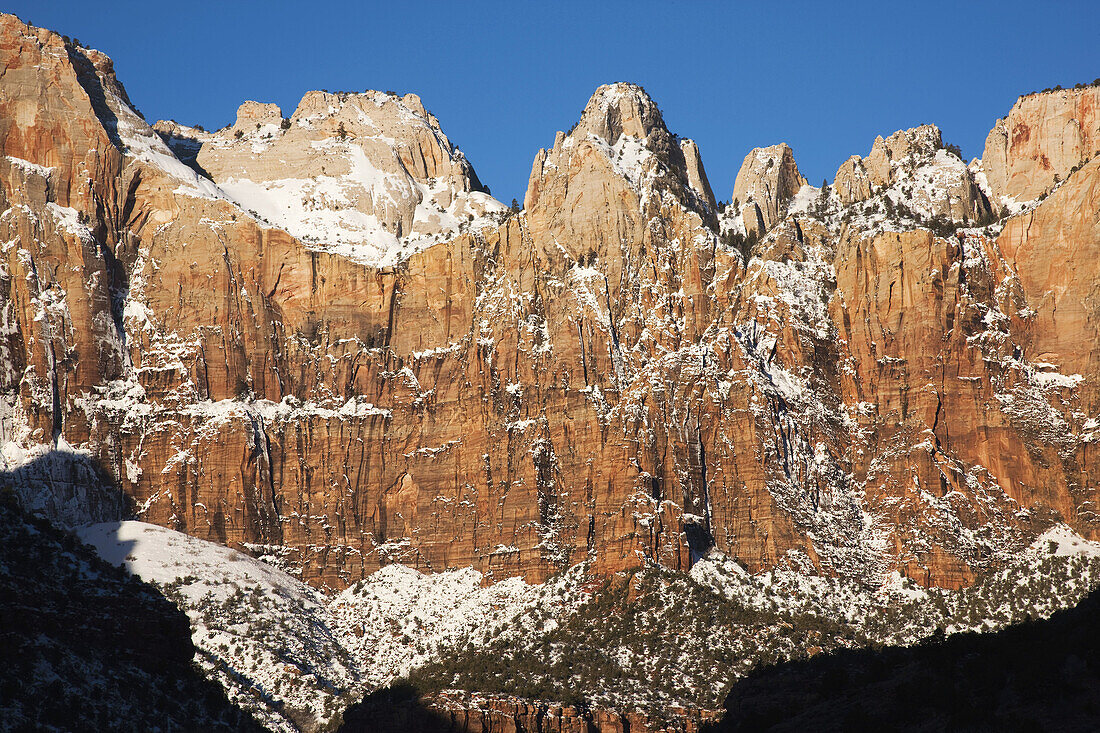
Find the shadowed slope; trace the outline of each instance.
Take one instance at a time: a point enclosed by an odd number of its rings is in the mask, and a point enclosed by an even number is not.
[[[216,684],[207,680],[191,665],[195,653],[187,617],[149,586],[101,560],[73,536],[23,512],[9,492],[0,495],[0,730],[56,728],[63,730],[261,730],[249,716],[231,705]]]
[[[1095,590],[1076,607],[1056,614],[1049,619],[1022,624],[994,634],[960,634],[944,639],[941,635],[910,648],[844,650],[760,670],[734,686],[726,699],[726,715],[713,731],[840,731],[844,730],[969,731],[1093,731],[1100,725],[1100,594]]]

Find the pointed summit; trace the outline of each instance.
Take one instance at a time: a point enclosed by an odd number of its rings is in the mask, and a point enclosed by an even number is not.
[[[788,202],[806,182],[798,170],[791,148],[785,142],[777,145],[753,149],[745,158],[735,181],[733,199],[741,203],[745,230],[762,235],[780,218]]]
[[[654,132],[664,135],[669,134],[658,106],[641,86],[623,82],[599,86],[587,104],[577,125],[571,134],[593,134],[614,145],[621,135],[644,139]]]
[[[706,220],[713,219],[717,207],[696,144],[669,132],[657,105],[641,86],[623,82],[600,86],[589,99],[577,124],[567,133],[558,132],[553,148],[541,151],[536,155],[524,207],[530,208],[538,203],[542,192],[551,183],[547,176],[558,177],[561,171],[582,170],[571,163],[576,155],[578,160],[592,153],[607,160],[612,174],[624,180],[634,190],[643,206],[657,192],[666,191],[678,198],[688,209],[696,211]]]

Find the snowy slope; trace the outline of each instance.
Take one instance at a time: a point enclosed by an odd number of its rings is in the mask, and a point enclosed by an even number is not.
[[[156,526],[130,521],[96,524],[78,532],[106,560],[155,584],[188,615],[200,665],[225,688],[229,698],[273,730],[291,731],[337,720],[341,710],[364,694],[408,676],[426,688],[516,694],[616,708],[688,709],[717,706],[729,685],[760,663],[804,655],[808,648],[856,647],[871,643],[910,645],[936,632],[991,631],[1073,605],[1100,582],[1100,543],[1086,541],[1061,524],[1050,528],[1004,569],[961,591],[919,588],[895,575],[877,589],[843,579],[808,576],[788,570],[751,575],[732,560],[712,551],[685,575],[654,566],[632,575],[596,581],[583,563],[539,586],[514,578],[485,587],[481,573],[468,569],[429,574],[391,564],[331,598],[272,567],[236,551]],[[574,690],[576,674],[585,689]]]
[[[384,685],[439,657],[441,651],[452,645],[484,646],[518,617],[538,607],[567,608],[576,598],[575,587],[582,574],[573,572],[541,586],[529,585],[519,578],[512,578],[484,587],[482,574],[470,568],[428,575],[398,564],[383,568],[337,595],[331,604],[338,628],[352,649],[367,665],[366,675],[372,685]]]
[[[222,690],[192,666],[194,651],[186,617],[152,588],[104,562],[69,533],[23,511],[10,494],[0,492],[0,731],[182,731],[259,731],[258,725],[227,700]]]
[[[123,566],[147,582],[154,583],[189,616],[201,666],[225,687],[230,699],[250,712],[274,731],[293,731],[309,723],[329,721],[361,688],[359,666],[333,631],[333,620],[323,594],[280,571],[237,551],[154,525],[133,521],[96,524],[79,530],[79,537],[110,563]]]
[[[331,599],[274,567],[229,548],[141,521],[99,523],[79,529],[78,536],[109,563],[121,566],[158,588],[188,615],[200,665],[225,688],[229,698],[274,731],[291,731],[327,723],[364,692],[386,684],[431,660],[448,645],[485,645],[496,631],[536,605],[561,606],[577,595],[568,589],[576,582],[577,573],[542,586],[532,586],[516,578],[485,587],[481,573],[468,569],[429,575],[398,565],[386,567]]]

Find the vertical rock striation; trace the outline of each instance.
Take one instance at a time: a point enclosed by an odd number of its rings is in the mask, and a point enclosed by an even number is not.
[[[622,82],[598,88],[573,129],[535,156],[523,213],[506,215],[415,95],[308,93],[287,121],[273,105],[244,104],[233,127],[213,134],[167,122],[153,129],[133,110],[106,57],[4,15],[0,20],[0,425],[6,465],[55,447],[78,451],[150,521],[275,559],[313,584],[339,588],[393,561],[428,570],[473,566],[492,580],[518,575],[537,581],[585,559],[603,573],[655,562],[681,570],[715,547],[751,569],[786,567],[879,583],[894,569],[933,585],[960,586],[1004,559],[1059,515],[1086,537],[1096,537],[1094,322],[1096,163],[1079,168],[1047,199],[997,227],[937,235],[918,220],[870,211],[876,205],[958,223],[989,213],[978,175],[945,150],[934,126],[896,133],[842,166],[831,198],[812,214],[796,194],[805,184],[786,145],[750,152],[734,187],[762,239],[748,257],[720,241],[716,205],[696,145],[671,133],[645,90]]]

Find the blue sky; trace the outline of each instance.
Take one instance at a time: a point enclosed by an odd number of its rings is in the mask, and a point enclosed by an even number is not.
[[[867,154],[876,135],[935,121],[968,158],[980,155],[988,130],[1020,94],[1059,84],[1066,86],[1100,77],[1100,2],[1031,1],[886,3],[770,2],[472,2],[246,2],[240,1],[172,3],[70,0],[8,0],[3,7],[24,20],[71,36],[110,55],[132,99],[151,122],[162,117],[215,129],[232,121],[241,100],[275,101],[288,116],[305,91],[379,89],[418,93],[500,200],[522,199],[534,154],[575,122],[592,91],[602,82],[631,81],[642,84],[657,101],[672,132],[698,141],[716,197],[728,200],[742,158],[753,146],[789,142],[801,169],[813,184],[829,177],[849,154]]]

